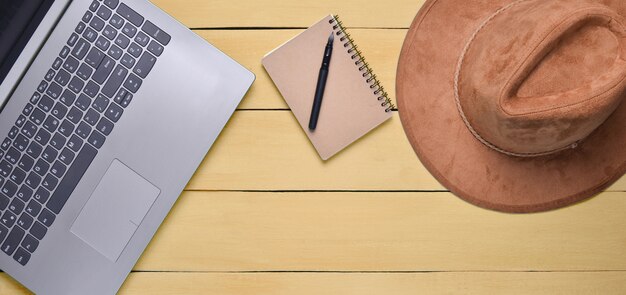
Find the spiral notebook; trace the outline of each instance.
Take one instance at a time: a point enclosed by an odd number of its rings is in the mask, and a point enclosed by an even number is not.
[[[342,23],[336,16],[330,15],[268,54],[263,58],[262,63],[305,132],[323,160],[328,159],[390,118],[394,107],[384,89],[376,78],[354,41],[346,31]],[[328,37],[331,32],[335,33],[335,39],[327,84],[317,127],[313,132],[308,127],[319,71]]]

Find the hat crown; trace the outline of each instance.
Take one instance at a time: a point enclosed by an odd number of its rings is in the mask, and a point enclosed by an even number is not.
[[[621,16],[609,8],[594,1],[582,0],[520,0],[500,9],[483,22],[469,40],[459,60],[455,78],[455,89],[458,108],[467,126],[478,139],[491,148],[506,154],[516,156],[538,156],[557,152],[575,145],[596,130],[615,110],[622,100],[626,84],[626,27]]]

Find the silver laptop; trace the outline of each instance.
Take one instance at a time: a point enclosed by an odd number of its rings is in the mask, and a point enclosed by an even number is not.
[[[117,291],[254,80],[254,75],[146,0],[0,0],[0,198],[0,268],[32,291],[43,294],[111,294]]]

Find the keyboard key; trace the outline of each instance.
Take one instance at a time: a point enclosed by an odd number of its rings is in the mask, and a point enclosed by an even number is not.
[[[94,126],[98,123],[100,116],[100,115],[97,111],[92,108],[93,109],[89,109],[89,110],[84,117],[84,121],[88,123],[89,125]]]
[[[89,167],[97,154],[97,150],[89,145],[85,145],[70,168],[69,168],[67,173],[50,199],[46,206],[49,209],[54,213],[59,214],[61,210]]]
[[[138,58],[139,58],[143,50],[137,43],[134,42],[129,46],[128,51],[133,57]]]
[[[39,242],[37,239],[32,236],[33,235],[28,234],[24,239],[21,244],[22,247],[31,253],[32,253],[37,249]]]
[[[94,42],[98,36],[98,34],[95,30],[88,26],[82,36],[87,40],[90,42]]]
[[[159,56],[163,53],[164,47],[154,41],[151,41],[146,49],[158,57]]]
[[[50,170],[50,173],[54,176],[58,178],[60,178],[63,176],[66,171],[67,167],[59,161],[56,161]]]
[[[102,147],[106,139],[105,136],[100,133],[96,131],[94,131],[91,135],[88,140],[89,143],[98,149]]]
[[[73,73],[75,72],[79,65],[79,61],[74,58],[75,57],[69,56],[63,65],[63,68],[68,71],[68,72]]]
[[[112,122],[105,118],[102,118],[96,127],[96,130],[108,136],[112,132],[114,125]]]
[[[61,51],[59,55],[60,55],[61,58],[66,58],[70,52],[70,48],[68,46],[64,46]]]
[[[137,32],[137,28],[132,25],[133,24],[128,23],[123,27],[122,31],[124,34],[130,38],[133,38]]]
[[[43,129],[40,129],[34,138],[36,142],[43,146],[47,145],[47,144],[51,137],[51,134],[47,131]]]
[[[103,36],[107,38],[108,40],[113,41],[115,38],[117,34],[117,33],[116,29],[110,25],[108,25],[104,28],[103,32]]]
[[[23,266],[24,266],[27,264],[30,259],[31,255],[29,252],[22,248],[18,248],[14,255],[13,256],[14,260],[16,261]]]
[[[29,103],[30,104],[26,104],[28,105],[23,109],[22,114],[26,116],[30,115],[34,108],[34,106],[33,105]]]
[[[123,49],[124,49],[129,46],[130,41],[131,40],[127,37],[121,34],[119,35],[118,35],[114,42],[115,42],[116,45]]]
[[[26,179],[25,182],[31,189],[35,189],[36,188],[41,184],[42,178],[34,172],[31,172]],[[31,196],[28,197],[32,197],[32,190],[31,192]],[[18,190],[18,197],[20,193]]]
[[[63,90],[63,89],[60,85],[55,82],[51,82],[51,83],[46,92],[46,94],[55,99],[59,98]]]
[[[55,72],[53,69],[50,69],[45,76],[44,79],[49,82],[53,79],[56,73]]]
[[[24,211],[33,216],[33,217],[38,215],[42,208],[42,205],[38,202],[35,200],[30,200],[27,205]]]
[[[100,5],[98,1],[94,0],[93,0],[90,6],[89,5],[89,10],[93,12],[96,12],[98,7],[100,6],[98,5]]]
[[[28,155],[23,155],[19,162],[18,163],[18,167],[26,171],[30,171],[34,165],[34,159]]]
[[[41,125],[46,116],[44,112],[41,109],[37,108],[31,113],[29,119],[37,125]],[[47,104],[48,104],[48,102],[44,103]]]
[[[91,46],[89,44],[85,39],[81,38],[73,49],[71,54],[79,60],[83,59],[88,52]],[[94,36],[94,40],[95,42],[95,38]]]
[[[45,189],[41,187],[40,187],[33,196],[33,199],[37,201],[41,204],[43,204],[48,200],[50,196],[50,192]]]
[[[72,135],[68,142],[67,147],[71,149],[72,151],[77,152],[80,150],[83,144],[83,140],[82,140],[76,135]]]
[[[91,50],[85,59],[85,62],[94,68],[97,68],[100,64],[104,57],[104,53],[99,50],[96,48],[92,48]]]
[[[9,228],[10,228],[14,225],[17,220],[17,216],[16,216],[12,213],[9,211],[5,211],[1,218],[0,219],[0,223],[5,226]]]
[[[12,255],[15,250],[16,250],[23,238],[25,234],[24,230],[18,227],[14,227],[10,232],[7,238],[1,247],[3,252],[4,252],[9,255]]]
[[[113,58],[117,60],[121,57],[123,53],[121,49],[117,46],[116,45],[112,45],[108,52],[109,55]]]
[[[31,142],[31,143],[27,149],[27,154],[32,157],[37,159],[43,150],[42,146],[36,142]]]
[[[121,60],[121,64],[128,68],[128,69],[132,69],[135,63],[135,59],[130,55],[126,53],[127,54],[124,54]]]
[[[171,39],[171,36],[149,21],[146,21],[142,28],[142,30],[155,39],[160,43],[163,45],[168,45]]]
[[[21,211],[18,213],[22,213],[20,217],[18,218],[17,223],[20,227],[26,230],[30,229],[34,221],[34,218],[27,214]]]
[[[19,134],[16,138],[13,143],[13,146],[19,150],[20,151],[25,151],[29,143],[29,139],[24,136],[25,135]]]
[[[37,104],[40,98],[41,98],[41,94],[40,94],[37,92],[36,92],[31,96],[30,103],[33,104]]]
[[[75,94],[68,90],[65,90],[61,96],[59,100],[61,102],[66,106],[69,107],[71,107],[76,99],[76,94]]]
[[[124,87],[130,91],[130,92],[135,93],[138,91],[142,84],[142,80],[134,74],[131,73],[128,77],[124,84]]]
[[[142,78],[146,78],[149,73],[153,67],[156,61],[156,57],[146,52],[141,56],[141,57],[137,63],[136,67],[133,70],[133,72]]]
[[[105,0],[104,3],[107,6],[111,9],[115,9],[119,3],[119,0]]]
[[[7,196],[0,194],[0,210],[3,210],[7,208],[10,201],[10,200]]]
[[[14,139],[17,135],[19,133],[19,129],[18,128],[14,126],[14,128],[13,126],[9,132],[8,137],[12,139]]]
[[[94,17],[90,23],[90,27],[99,32],[100,31],[104,28],[105,24],[105,23],[102,19],[98,17]],[[93,42],[92,40],[89,41]]]
[[[79,36],[75,33],[73,33],[68,40],[67,44],[70,46],[74,46],[78,40]]]
[[[48,96],[46,95],[44,95],[40,101],[38,105],[41,110],[48,112],[53,108],[54,104],[54,100]]]
[[[77,72],[77,76],[84,80],[88,80],[93,72],[93,70],[91,67],[87,66],[88,65],[84,63],[78,68]]]
[[[18,189],[18,187],[16,184],[9,180],[6,180],[6,181],[0,192],[9,197],[13,197],[16,193]]]
[[[121,3],[117,10],[118,15],[119,14],[127,20],[134,24],[134,25],[138,27],[139,26],[143,23],[144,19],[144,18],[132,9],[125,4]]]
[[[38,87],[37,90],[38,91],[43,93],[47,88],[48,87],[48,83],[45,81],[41,81],[41,82]]]
[[[88,23],[91,19],[93,15],[94,14],[88,11],[83,15],[82,20],[83,21],[86,23]]]
[[[59,156],[59,160],[66,165],[70,165],[72,162],[75,156],[74,152],[67,148],[64,148],[64,149]]]
[[[9,233],[9,229],[6,227],[0,224],[0,242],[4,241],[7,236]]]
[[[54,70],[58,70],[61,66],[63,64],[63,60],[60,58],[56,58],[54,62],[53,63],[52,67]]]
[[[69,137],[72,133],[74,129],[74,125],[69,121],[68,120],[64,120],[59,127],[58,132],[59,130],[59,133],[66,137]]]
[[[96,14],[101,18],[105,20],[107,20],[111,17],[112,13],[112,11],[108,8],[104,6],[101,6],[98,10]]]
[[[110,100],[103,95],[101,93],[96,99],[92,105],[94,109],[100,113],[102,113],[105,111],[109,104]]]
[[[82,138],[85,139],[88,137],[91,132],[91,128],[92,129],[86,122],[81,122],[77,128],[76,129],[76,134]]]
[[[140,31],[137,35],[134,40],[140,45],[144,47],[147,45],[150,39],[145,33]]]
[[[60,120],[64,118],[68,111],[68,108],[60,102],[57,102],[51,112],[51,114],[55,117]]]
[[[33,138],[36,133],[37,129],[38,129],[36,125],[29,121],[25,123],[26,124],[22,127],[21,132],[22,134],[29,138]],[[16,130],[18,129],[16,128],[15,128]]]
[[[39,240],[42,240],[47,232],[47,228],[40,223],[36,221],[33,225],[29,233]]]
[[[20,115],[16,121],[15,126],[16,124],[16,126],[21,128],[24,124],[26,121],[26,117],[21,115]]]
[[[38,218],[39,223],[40,222],[47,227],[50,227],[54,221],[55,219],[55,215],[47,209],[43,209]]]
[[[71,122],[75,124],[78,124],[82,118],[83,113],[76,107],[72,107],[72,108],[68,113],[67,117],[66,118]]]
[[[119,120],[123,113],[123,109],[119,106],[116,104],[110,104],[110,105],[106,112],[105,113],[105,117],[114,122],[116,122]]]
[[[56,75],[54,81],[63,86],[67,85],[71,77],[71,75],[66,71],[61,69]]]
[[[51,163],[55,160],[58,155],[58,154],[57,150],[56,150],[50,146],[47,146],[42,154],[41,158],[45,160],[49,163]]]
[[[84,82],[80,79],[77,77],[73,77],[68,86],[68,88],[76,93],[78,93],[82,90],[84,86]]]
[[[0,175],[4,177],[8,177],[10,174],[12,169],[12,165],[8,162],[6,160],[2,160],[0,163]]]
[[[128,74],[128,70],[121,65],[117,65],[113,72],[113,73],[103,88],[102,91],[103,94],[110,98],[115,94]]]
[[[123,18],[117,14],[114,14],[111,18],[109,22],[111,25],[117,29],[123,28],[122,27],[125,22]]]
[[[105,52],[109,49],[111,42],[102,36],[100,36],[96,41],[95,46],[96,44],[96,47]]]
[[[76,26],[75,31],[78,34],[82,34],[84,31],[86,27],[86,24],[82,22],[81,22]]]
[[[16,198],[14,198],[11,202],[9,206],[9,210],[14,213],[17,214],[21,214],[25,206],[25,203],[20,200]]]
[[[115,102],[119,104],[121,104],[121,103],[126,95],[128,94],[128,91],[123,88],[121,88],[116,95],[114,99]]]
[[[50,166],[45,160],[41,159],[39,159],[33,168],[33,171],[37,173],[39,176],[43,177],[48,171],[50,167]]]
[[[10,146],[11,144],[11,140],[9,138],[5,138],[3,142],[0,146],[3,150],[7,150]]]
[[[50,145],[54,148],[58,150],[61,150],[64,146],[66,142],[66,138],[59,133],[56,133],[52,138],[50,141]]]
[[[75,104],[77,107],[84,111],[86,111],[89,107],[90,106],[92,101],[91,100],[86,94],[81,94],[76,101]]]
[[[53,176],[50,174],[48,174],[44,179],[42,182],[42,187],[48,190],[49,191],[54,191],[58,183],[58,179]]]
[[[18,184],[21,184],[24,180],[26,178],[26,174],[23,170],[19,168],[15,168],[9,178],[10,179],[14,182]]]
[[[93,76],[93,80],[98,84],[102,84],[113,70],[113,68],[115,65],[115,61],[106,55],[103,60],[100,64],[96,70],[96,72]]]
[[[57,128],[60,123],[58,119],[57,119],[52,116],[48,116],[48,117],[44,122],[42,126],[48,131],[48,132],[53,133],[55,132]]]
[[[14,165],[15,165],[18,163],[20,156],[21,158],[21,153],[16,149],[12,147],[7,152],[5,156],[5,159],[10,163]]]

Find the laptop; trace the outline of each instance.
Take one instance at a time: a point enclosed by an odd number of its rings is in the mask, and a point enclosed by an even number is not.
[[[112,294],[117,291],[179,196],[254,80],[253,74],[146,0],[0,0],[0,203],[0,268],[33,292],[44,294]]]

